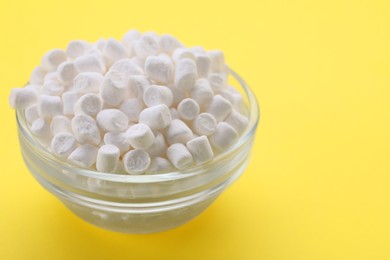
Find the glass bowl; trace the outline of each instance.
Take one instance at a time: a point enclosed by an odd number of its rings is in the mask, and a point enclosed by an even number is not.
[[[240,86],[239,90],[244,96],[248,107],[249,125],[236,143],[227,150],[217,156],[209,163],[186,170],[153,175],[125,175],[104,173],[78,168],[57,159],[41,146],[29,130],[23,111],[16,111],[18,129],[18,133],[21,150],[24,161],[30,172],[41,185],[58,198],[75,214],[86,221],[99,227],[114,231],[128,233],[150,233],[163,231],[177,227],[191,220],[202,212],[232,183],[243,173],[248,163],[259,119],[259,113],[258,104],[253,93],[242,79],[233,70],[229,73]]]

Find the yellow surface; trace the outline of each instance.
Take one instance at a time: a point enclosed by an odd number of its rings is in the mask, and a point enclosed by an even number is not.
[[[0,259],[268,259],[300,260],[305,259],[390,259],[390,2],[369,0],[293,1],[270,0],[266,1],[114,1],[22,1],[0,0],[0,116],[1,120],[0,151]],[[70,213],[59,201],[38,185],[26,170],[19,151],[14,114],[7,101],[10,88],[24,84],[46,50],[57,47],[64,48],[69,40],[80,38],[95,42],[100,37],[119,37],[130,28],[174,34],[187,45],[202,45],[209,49],[220,48],[225,52],[229,64],[242,75],[255,91],[261,104],[262,118],[254,149],[252,162],[244,175],[203,214],[192,222],[175,230],[153,235],[126,235],[109,232],[87,224]]]

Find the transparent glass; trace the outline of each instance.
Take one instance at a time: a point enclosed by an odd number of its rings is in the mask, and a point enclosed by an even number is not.
[[[259,119],[259,113],[258,104],[253,93],[241,78],[232,70],[230,73],[240,86],[239,91],[244,94],[248,107],[249,125],[237,143],[222,153],[218,155],[209,163],[182,171],[151,175],[124,175],[104,173],[78,168],[57,159],[41,146],[33,136],[30,131],[22,111],[17,111],[18,132],[21,150],[24,161],[29,170],[39,183],[58,198],[73,212],[86,221],[102,228],[125,233],[149,233],[158,232],[177,227],[191,220],[203,211],[232,183],[243,173],[248,163]]]

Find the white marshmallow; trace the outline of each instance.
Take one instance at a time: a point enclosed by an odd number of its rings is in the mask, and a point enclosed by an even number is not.
[[[149,107],[155,106],[157,105],[164,104],[169,107],[172,105],[173,101],[173,96],[172,92],[168,87],[157,85],[151,85],[144,90],[143,99],[144,103]]]
[[[179,104],[178,103],[177,110],[180,116],[183,120],[192,120],[198,116],[200,111],[200,108],[198,104],[195,100],[190,98],[185,98],[187,99],[183,99]]]
[[[43,95],[57,96],[62,95],[62,94],[64,91],[64,85],[59,82],[56,80],[45,80],[45,81],[40,91],[40,94]]]
[[[194,47],[190,47],[189,50],[193,53],[195,54],[193,55],[200,54],[206,54],[206,53],[205,49],[201,46],[192,46]]]
[[[137,98],[126,99],[120,106],[119,109],[128,117],[129,121],[134,122],[138,122],[139,118],[139,115],[141,112],[145,107],[142,101]]]
[[[37,119],[39,118],[38,109],[36,104],[33,104],[25,109],[25,117],[28,123],[31,124]]]
[[[120,152],[122,153],[127,152],[130,148],[129,142],[128,142],[126,133],[124,132],[116,132],[118,133],[112,132],[107,132],[104,136],[104,143],[107,144],[113,145],[119,148]]]
[[[43,66],[39,66],[34,68],[31,74],[29,81],[30,84],[43,84],[44,80],[44,78],[47,72],[46,70],[41,67]]]
[[[191,154],[186,147],[186,146],[180,143],[175,143],[168,147],[167,152],[167,156],[168,158],[175,167],[180,170],[183,170],[190,167],[193,163],[193,158]]]
[[[50,81],[54,81],[59,82],[59,80],[57,76],[57,72],[55,71],[50,71],[52,72],[48,72],[44,77],[44,83]]]
[[[164,34],[166,35],[162,35],[159,40],[159,44],[161,48],[162,51],[168,54],[172,54],[172,53],[174,50],[183,46],[178,39],[168,34]]]
[[[166,132],[166,139],[169,145],[176,143],[180,143],[184,144],[190,140],[193,136],[193,132],[192,131],[183,121],[176,119],[174,120],[172,120],[172,121],[168,128]]]
[[[226,75],[225,75],[221,73],[212,73],[211,75],[210,73],[208,80],[209,78],[210,85],[214,92],[217,93],[221,92],[226,86]]]
[[[137,56],[144,59],[152,55],[156,55],[159,53],[160,47],[154,36],[149,35],[145,35],[145,34],[140,38],[138,39],[133,41],[133,45],[135,53]]]
[[[191,97],[202,107],[203,107],[209,104],[213,98],[214,94],[214,93],[207,79],[201,78],[196,81],[195,86],[191,93]]]
[[[78,101],[75,103],[74,108],[74,112],[76,115],[79,114],[85,114],[94,117],[99,113],[102,108],[102,101],[100,97],[98,95],[90,93],[91,94],[86,94],[80,97]]]
[[[51,150],[55,156],[62,158],[67,158],[73,150],[75,150],[77,146],[77,142],[75,138],[72,134],[64,132],[62,132],[54,136],[51,143]]]
[[[102,84],[104,78],[102,74],[95,72],[82,72],[75,77],[74,82],[74,90],[75,90],[81,93],[91,93],[91,92],[95,93],[99,92],[100,87]]]
[[[47,71],[51,71],[57,69],[57,68],[59,65],[67,60],[66,54],[63,50],[57,49],[53,49],[45,54],[42,59],[42,67]]]
[[[142,100],[143,96],[144,90],[151,85],[150,81],[144,76],[138,76],[134,75],[136,76],[130,76],[129,79],[128,83],[127,96],[130,97],[137,98],[141,98]]]
[[[145,65],[145,72],[148,77],[155,82],[158,83],[166,84],[172,81],[173,75],[173,65],[172,61],[168,55],[162,54],[163,55],[155,56],[150,56],[146,58]]]
[[[127,82],[124,76],[118,72],[114,71],[109,71],[105,76],[103,82],[101,86],[100,93],[103,100],[106,103],[113,106],[118,106],[126,97],[126,90]]]
[[[228,87],[220,92],[220,96],[221,95],[231,102],[233,106],[233,108],[242,113],[243,113],[246,108],[243,97],[234,87],[230,86],[228,86]]]
[[[28,89],[34,91],[36,94],[37,95],[39,94],[42,88],[42,85],[36,84],[28,84],[23,87],[26,89]]]
[[[207,137],[203,135],[195,138],[189,141],[188,141],[186,145],[192,156],[196,164],[202,164],[208,162],[212,160],[214,155],[212,149],[212,148]]]
[[[165,156],[165,154],[167,146],[163,135],[159,132],[155,135],[155,139],[153,143],[150,147],[146,148],[145,150],[149,155],[151,157],[161,156]]]
[[[179,48],[175,49],[172,55],[172,59],[176,62],[174,63],[178,63],[180,60],[188,58],[195,61],[196,60],[195,56],[191,50],[183,47],[184,48]]]
[[[175,72],[175,84],[177,88],[181,89],[186,92],[187,92],[191,91],[194,87],[198,76],[196,64],[193,59],[185,58],[179,61],[176,65]]]
[[[75,77],[77,76],[78,72],[73,62],[69,62],[67,61],[60,64],[57,69],[57,75],[58,79],[67,84],[72,83]]]
[[[128,55],[127,51],[123,45],[114,39],[112,38],[110,38],[106,43],[103,49],[103,53],[108,60],[109,64],[110,65],[119,60],[124,59],[128,57]]]
[[[159,105],[147,108],[142,111],[139,116],[139,122],[148,125],[150,128],[155,129],[162,129],[167,127],[171,122],[171,116],[169,108],[164,104],[160,104],[162,105]]]
[[[130,30],[123,36],[121,41],[122,43],[125,47],[129,53],[129,54],[133,55],[134,50],[133,49],[133,42],[141,37],[141,33],[139,31],[135,30]]]
[[[42,118],[37,118],[32,124],[30,128],[31,131],[35,136],[44,138],[50,142],[52,136],[50,130],[50,125],[49,121]]]
[[[74,40],[69,43],[66,49],[66,54],[69,58],[74,59],[83,55],[90,49],[90,45],[85,41],[81,40]]]
[[[233,110],[228,116],[225,120],[225,122],[232,126],[237,132],[242,133],[246,128],[248,124],[248,118],[241,114],[235,110]]]
[[[74,106],[81,94],[75,91],[70,91],[62,94],[63,110],[63,114],[66,115],[74,115]]]
[[[217,128],[214,134],[210,137],[210,141],[212,145],[220,151],[222,151],[226,149],[236,142],[239,136],[236,130],[226,122],[222,122],[218,123]]]
[[[156,157],[151,159],[151,163],[149,167],[145,173],[148,174],[166,173],[171,171],[174,169],[171,163],[166,159],[162,157]]]
[[[135,60],[131,59],[121,59],[116,62],[110,67],[110,71],[115,71],[121,73],[124,78],[128,78],[133,75],[143,75],[144,73],[143,69],[140,66]]]
[[[50,125],[50,130],[53,136],[54,136],[62,132],[72,133],[71,124],[71,122],[69,118],[65,116],[61,115],[60,115],[53,117],[53,118]]]
[[[194,119],[192,127],[194,132],[199,135],[204,135],[208,136],[212,134],[216,131],[217,122],[214,116],[208,113],[201,113]]]
[[[38,112],[40,116],[40,117],[47,118],[51,118],[57,115],[61,115],[63,112],[63,106],[61,98],[57,96],[41,95],[38,98],[38,104],[37,102],[38,108]]]
[[[127,129],[128,125],[128,121],[129,121],[126,115],[121,111],[117,109],[106,109],[102,110],[97,114],[96,119],[98,125],[103,131],[110,132],[119,132],[124,131]]]
[[[173,95],[173,101],[172,106],[174,106],[176,107],[181,100],[187,97],[187,95],[183,89],[178,89],[177,87],[173,86],[169,86],[170,89]]]
[[[116,146],[112,145],[102,145],[97,152],[96,167],[99,172],[112,173],[117,169],[117,166],[119,161],[120,151]]]
[[[94,72],[101,73],[101,74],[105,73],[106,69],[105,65],[101,57],[96,54],[87,54],[89,55],[84,55],[79,57],[74,60],[74,64],[78,71],[81,72]]]
[[[71,163],[77,166],[85,168],[90,168],[96,161],[98,150],[98,148],[89,144],[86,144],[79,147],[78,147],[69,155],[68,160]]]
[[[71,122],[72,131],[73,131],[75,137],[79,143],[84,144],[88,144],[97,145],[100,143],[101,139],[100,132],[98,127],[94,119],[88,115],[82,114],[81,114],[74,116]]]
[[[137,149],[127,152],[123,158],[124,167],[126,172],[130,174],[138,175],[144,173],[148,168],[150,166],[151,160],[149,156],[145,151]]]
[[[170,107],[170,111],[172,120],[175,119],[180,119],[180,116],[177,110],[177,109],[172,107],[171,109]]]
[[[210,58],[211,64],[211,71],[216,72],[223,72],[225,69],[225,60],[223,52],[219,50],[211,50],[213,51],[208,51],[208,54]]]
[[[93,47],[92,51],[98,50],[100,53],[104,51],[103,50],[107,42],[107,40],[103,38],[99,38],[95,44],[93,45],[94,49]],[[90,51],[87,53],[91,53]]]
[[[37,102],[37,98],[36,91],[26,88],[13,88],[11,91],[9,98],[9,103],[12,108],[17,109],[24,109],[32,105]]]
[[[196,60],[196,62],[198,73],[199,78],[207,78],[210,70],[210,63],[211,65],[210,57],[206,54],[201,53],[197,53],[195,54]]]
[[[211,114],[215,117],[218,122],[223,121],[232,110],[232,106],[230,102],[220,95],[215,95],[212,100],[207,109],[207,112]]]
[[[140,124],[136,124],[132,126],[126,131],[127,139],[132,147],[136,148],[137,149],[144,149],[148,148],[153,145],[154,141],[155,141],[155,137],[152,131],[149,127],[148,125],[141,123]]]

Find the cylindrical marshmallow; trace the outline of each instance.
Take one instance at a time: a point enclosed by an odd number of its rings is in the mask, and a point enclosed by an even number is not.
[[[187,97],[187,93],[182,89],[180,89],[174,86],[168,86],[170,89],[172,93],[173,97],[173,101],[172,106],[176,107],[181,100]]]
[[[208,105],[211,101],[213,99],[214,93],[207,79],[202,78],[197,80],[194,88],[191,94],[191,97],[202,107],[204,107]]]
[[[177,110],[177,109],[172,107],[171,109],[170,107],[171,116],[172,120],[175,119],[180,119],[180,116]]]
[[[231,125],[237,132],[242,133],[246,128],[248,124],[248,118],[241,114],[235,110],[233,110],[227,117],[225,120],[225,122]]]
[[[85,144],[77,148],[69,155],[68,160],[71,163],[77,166],[85,168],[90,168],[96,161],[98,150],[98,148],[89,144]]]
[[[75,103],[74,108],[74,112],[76,115],[79,114],[85,114],[94,117],[99,113],[102,108],[102,101],[100,97],[98,95],[90,93],[91,94],[86,94],[80,97],[78,101]]]
[[[148,168],[150,166],[151,160],[147,152],[146,152],[142,150],[136,149],[128,152],[127,152],[123,158],[124,167],[127,173],[137,175],[144,173]]]
[[[218,123],[217,128],[214,134],[210,137],[210,141],[212,145],[220,151],[222,151],[226,149],[236,142],[239,136],[237,132],[232,126],[225,122],[222,122]]]
[[[57,96],[40,95],[38,98],[38,104],[37,102],[39,115],[44,118],[51,118],[57,115],[61,115],[63,112],[63,107],[61,98]]]
[[[212,100],[207,109],[207,112],[211,114],[215,117],[218,122],[223,121],[232,110],[232,106],[230,102],[220,95],[215,95]]]
[[[63,110],[63,114],[66,115],[74,115],[74,106],[81,94],[75,91],[70,91],[62,94]]]
[[[112,132],[107,132],[104,136],[104,143],[107,144],[113,145],[119,148],[120,152],[122,153],[127,152],[130,148],[129,142],[128,142],[126,133],[124,132],[116,132],[118,133]]]
[[[127,138],[131,146],[137,149],[145,149],[153,145],[155,138],[155,137],[151,129],[146,124],[140,123],[141,124],[136,124],[130,127],[126,132]]]
[[[24,109],[29,106],[33,105],[37,100],[37,95],[35,91],[31,89],[25,88],[13,88],[11,91],[9,98],[9,103],[12,108],[17,109]]]
[[[133,42],[141,37],[141,33],[138,31],[133,29],[129,31],[123,36],[121,41],[122,43],[126,48],[128,52],[129,52],[132,56],[134,51],[133,48]]]
[[[130,76],[129,78],[128,85],[127,96],[131,98],[141,98],[142,100],[143,96],[144,90],[151,85],[150,81],[144,76],[136,75],[134,76]]]
[[[45,80],[44,84],[43,85],[39,94],[41,95],[60,96],[64,91],[64,85],[56,80],[52,80],[54,79],[50,80]]]
[[[31,124],[37,119],[39,118],[39,116],[38,109],[36,104],[33,104],[25,109],[25,117],[28,123]]]
[[[86,42],[82,40],[74,40],[69,43],[66,49],[66,54],[69,58],[74,59],[83,55],[87,52],[86,51],[90,49],[90,45]]]
[[[175,49],[172,55],[173,60],[177,63],[181,60],[187,58],[188,58],[195,61],[195,56],[191,50],[183,47],[181,48],[179,48]]]
[[[50,124],[49,120],[41,118],[37,118],[32,124],[30,128],[31,132],[36,136],[39,137],[43,137],[47,138],[47,140],[51,139],[52,136],[50,130]]]
[[[72,134],[64,132],[61,132],[54,136],[51,143],[51,150],[53,154],[61,158],[67,158],[70,154],[77,146],[77,142],[75,138]]]
[[[194,87],[198,76],[196,64],[193,59],[185,58],[177,62],[175,69],[175,83],[176,87],[183,90],[183,91],[187,92],[191,91]]]
[[[159,44],[160,46],[162,51],[170,55],[174,50],[183,46],[176,38],[168,34],[164,34],[166,35],[162,35],[159,40]]]
[[[50,125],[50,130],[53,136],[54,136],[62,132],[72,133],[71,124],[71,122],[69,118],[65,116],[61,115],[58,115],[54,117],[53,118]]]
[[[135,54],[139,57],[144,59],[152,55],[156,55],[159,53],[160,47],[154,36],[149,35],[145,35],[145,33],[142,37],[134,41],[133,43]]]
[[[224,71],[225,67],[225,61],[223,52],[219,50],[211,50],[213,51],[208,51],[208,54],[210,58],[211,64],[211,71],[216,72],[220,72]]]
[[[102,145],[97,152],[96,167],[99,172],[111,173],[115,172],[116,169],[119,161],[120,153],[120,149],[113,145]]]
[[[82,144],[86,144],[86,143],[94,145],[98,145],[99,144],[101,140],[100,131],[97,125],[95,120],[91,117],[87,115],[83,114],[79,114],[74,117],[73,118],[71,122],[72,132],[73,130],[74,135],[78,142]]]
[[[172,105],[173,101],[173,96],[172,92],[168,87],[156,85],[151,85],[145,89],[143,96],[143,100],[145,104],[149,107],[155,106],[157,105],[164,104],[169,107]]]
[[[203,135],[195,138],[189,141],[188,141],[186,145],[192,156],[196,164],[202,164],[208,162],[212,160],[214,155],[212,149],[212,148],[207,137]]]
[[[196,62],[198,73],[199,78],[207,78],[210,70],[210,63],[211,65],[210,57],[206,54],[201,53],[197,53],[195,54],[196,60]]]
[[[79,57],[74,60],[74,64],[79,72],[94,72],[101,73],[101,74],[105,73],[106,69],[105,65],[102,59],[96,54],[87,54],[89,55],[84,55]]]
[[[45,70],[50,71],[57,69],[58,66],[62,63],[66,61],[67,57],[66,58],[66,54],[63,50],[57,49],[53,49],[45,54],[42,59],[42,66]]]
[[[149,147],[144,150],[149,154],[150,157],[162,156],[165,156],[165,152],[167,147],[165,139],[163,135],[159,132],[155,135],[155,138],[153,144]]]
[[[171,171],[174,169],[171,163],[166,159],[162,157],[156,157],[151,159],[151,163],[149,167],[146,172],[146,174],[151,174],[166,173]]]
[[[78,72],[73,62],[72,62],[67,61],[60,64],[57,69],[57,75],[58,79],[67,84],[72,83],[75,77],[77,76]]]
[[[200,135],[204,135],[208,136],[214,133],[216,129],[217,123],[217,122],[214,116],[209,113],[202,113],[197,116],[193,122],[192,127],[193,131],[197,134]]]
[[[181,143],[175,143],[168,147],[167,152],[167,156],[170,161],[177,169],[182,170],[183,170],[190,167],[193,163],[193,158],[191,154],[186,147],[186,146]]]
[[[82,72],[75,77],[74,82],[74,90],[81,93],[91,93],[91,92],[95,93],[99,92],[102,83],[104,78],[102,74],[95,72]]]
[[[198,116],[200,111],[200,108],[198,104],[195,100],[190,98],[185,98],[187,99],[183,99],[179,104],[178,103],[177,110],[180,116],[183,120],[192,120]]]
[[[108,59],[110,65],[117,61],[123,59],[127,58],[128,54],[127,55],[127,51],[123,45],[114,39],[112,38],[110,38],[106,43],[103,49],[103,53],[106,58]]]
[[[155,129],[162,129],[167,127],[171,122],[171,116],[169,108],[164,104],[160,104],[162,105],[159,105],[147,108],[142,111],[139,116],[139,122],[148,125],[150,128]]]
[[[213,73],[209,75],[208,80],[209,78],[210,85],[214,92],[217,93],[221,92],[226,86],[226,77],[224,74],[220,73]]]
[[[172,61],[168,55],[162,54],[163,55],[155,56],[150,56],[146,58],[145,65],[145,72],[148,77],[155,82],[158,83],[166,84],[172,81],[173,73],[173,65]]]
[[[47,72],[42,66],[38,66],[34,68],[30,76],[29,83],[32,84],[43,84],[44,78]]]
[[[131,59],[121,59],[116,62],[110,67],[110,71],[114,71],[118,72],[123,75],[123,77],[127,78],[133,75],[143,75],[144,73],[143,69],[139,66],[135,60]]]
[[[139,115],[144,108],[145,108],[143,102],[137,98],[126,99],[120,106],[119,109],[128,117],[129,121],[134,122],[138,122],[139,116]]]
[[[124,131],[127,129],[128,125],[128,121],[129,121],[126,115],[121,111],[117,109],[106,109],[102,110],[97,114],[96,119],[98,125],[103,131],[108,132],[119,132]]]
[[[105,76],[105,77],[101,86],[100,93],[103,100],[105,102],[110,105],[114,106],[118,106],[125,98],[127,81],[126,80],[124,76],[118,72],[114,71],[109,71]]]
[[[228,87],[220,92],[220,95],[226,98],[232,104],[233,108],[242,113],[246,110],[246,106],[244,102],[243,96],[235,88],[231,86],[228,86]]]
[[[174,120],[172,120],[172,121],[168,128],[166,132],[166,139],[169,145],[176,143],[180,143],[184,144],[190,140],[193,136],[193,132],[192,131],[183,121],[176,119]]]

